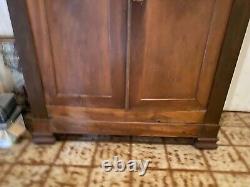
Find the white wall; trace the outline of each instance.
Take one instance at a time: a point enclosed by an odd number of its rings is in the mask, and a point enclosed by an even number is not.
[[[12,29],[10,20],[8,11],[7,7],[6,0],[0,0],[0,37],[6,36],[7,37],[13,36],[13,31]]]
[[[239,111],[249,111],[250,113],[250,25],[249,25],[245,38],[236,68],[232,82],[224,109],[226,110]],[[4,36],[13,36],[13,33],[10,21],[7,7],[6,0],[0,0],[0,38]],[[0,83],[0,88],[2,87]],[[0,70],[0,72],[2,71],[4,70]],[[1,66],[0,69],[2,69]],[[1,56],[0,59],[1,61]]]
[[[0,0],[0,38],[8,37],[12,37],[13,36],[13,32],[9,16],[6,0]],[[4,65],[4,63],[1,48],[1,44],[0,47],[0,93],[3,92],[7,92],[13,89],[13,81],[10,70]]]
[[[227,98],[225,105],[224,110],[235,111],[246,111],[250,112],[250,21],[248,27],[245,37],[240,54],[238,61],[233,78]]]

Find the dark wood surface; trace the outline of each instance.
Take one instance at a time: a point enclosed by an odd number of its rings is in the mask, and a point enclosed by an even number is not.
[[[48,104],[96,107],[107,107],[124,108],[125,98],[125,72],[126,50],[126,18],[127,1],[105,0],[79,1],[57,0],[53,1],[43,0],[36,1],[28,0],[28,9],[31,19],[31,23],[35,39],[36,48],[42,50],[39,54],[39,63],[42,73],[43,83],[45,87],[46,101]]]
[[[250,16],[250,0],[235,0],[231,11],[229,21],[227,27],[227,31],[225,34],[223,46],[221,52],[219,61],[217,69],[211,94],[207,111],[205,117],[204,122],[210,124],[214,124],[214,127],[210,127],[208,128],[205,126],[201,128],[195,145],[199,148],[216,148],[215,144],[219,130],[218,124],[222,113],[228,90],[230,85],[233,74],[238,58],[238,57],[242,44]]]
[[[216,73],[210,98],[205,120],[206,123],[218,123],[222,112],[228,91],[234,71],[238,58],[249,20],[250,16],[250,0],[235,0],[230,16],[230,19],[227,28],[227,32],[226,32],[223,46],[220,57],[219,62]]]
[[[199,148],[216,148],[217,135],[219,128],[218,123],[249,18],[250,11],[250,0],[194,0],[190,1],[174,0],[135,1],[123,0],[90,0],[52,0],[8,0],[10,12],[21,58],[30,101],[35,117],[32,121],[34,141],[40,143],[49,143],[54,142],[53,133],[128,135],[147,136],[184,137],[196,138],[195,145]]]
[[[165,123],[155,123],[135,122],[133,123],[105,121],[86,121],[80,120],[76,118],[58,117],[54,117],[50,122],[50,127],[52,132],[58,133],[62,133],[66,132],[70,134],[93,134],[116,135],[122,135],[145,136],[156,136],[165,137],[163,136],[172,137],[191,137],[195,138],[199,131],[202,126],[201,124]]]
[[[32,111],[33,115],[38,118],[47,118],[47,113],[45,105],[44,93],[43,86],[41,80],[40,71],[37,62],[37,55],[36,50],[34,44],[33,36],[29,20],[29,18],[25,0],[7,0],[7,2],[12,22],[13,29],[15,37],[16,45],[20,59],[21,64],[26,86],[29,101]]]
[[[177,0],[173,1],[169,0],[155,0],[153,1],[143,1],[142,3],[136,2],[132,4],[131,60],[131,77],[130,81],[131,87],[131,107],[159,107],[163,110],[195,110],[206,109],[209,94],[215,70],[218,60],[220,50],[232,3],[232,0],[206,0],[202,1],[198,0],[187,1]]]
[[[134,110],[114,109],[108,108],[110,109],[104,108],[85,108],[81,107],[63,106],[55,106],[49,105],[51,106],[47,106],[48,112],[50,117],[57,116],[64,116],[86,120],[90,121],[91,120],[112,121],[125,122],[155,122],[157,123],[164,122],[193,123],[202,123],[205,115],[205,111],[158,111],[156,115],[151,109],[142,111]]]

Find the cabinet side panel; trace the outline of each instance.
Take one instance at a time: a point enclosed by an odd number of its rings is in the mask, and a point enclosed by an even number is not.
[[[34,40],[31,27],[29,18],[28,11],[25,0],[8,0],[7,2],[14,32],[18,54],[20,56],[20,60],[23,70],[26,88],[28,94],[28,98],[34,117],[41,118],[47,118],[47,111],[45,105],[44,91],[41,79],[40,68],[39,70],[37,55],[34,43]]]

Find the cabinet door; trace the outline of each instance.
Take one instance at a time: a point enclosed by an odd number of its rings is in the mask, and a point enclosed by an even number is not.
[[[169,110],[202,110],[206,108],[212,83],[222,43],[225,30],[232,5],[232,0],[146,0],[142,1],[133,1],[132,5],[131,42],[131,53],[130,108],[151,108]]]
[[[74,105],[92,107],[110,107],[119,108],[124,106],[124,87],[125,75],[124,71],[126,56],[126,29],[127,1],[105,0],[27,0],[28,9],[32,26],[41,74],[44,87],[47,105]]]

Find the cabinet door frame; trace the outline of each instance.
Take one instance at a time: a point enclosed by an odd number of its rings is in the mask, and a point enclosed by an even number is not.
[[[207,113],[205,119],[205,123],[218,123],[221,114],[233,74],[244,37],[250,16],[250,0],[234,0],[233,5],[229,19],[223,44],[216,72],[215,77],[210,96]],[[26,0],[7,0],[9,10],[15,37],[17,49],[19,53],[21,64],[23,69],[27,92],[33,115],[38,118],[48,118],[45,100],[43,84],[42,84],[40,71],[38,66],[36,50],[35,49],[34,40],[28,15],[28,12],[26,4]]]
[[[96,1],[77,1],[73,3],[67,0],[61,1],[40,0],[36,1],[30,0],[26,0],[26,3],[31,27],[34,37],[34,41],[37,52],[38,63],[44,88],[46,105],[68,105],[84,107],[119,108],[124,107],[124,100],[126,48],[125,41],[126,43],[126,1],[105,0],[96,7]],[[93,14],[94,10],[98,11],[98,14]],[[96,49],[97,45],[101,47]],[[103,39],[100,42],[99,38]]]

